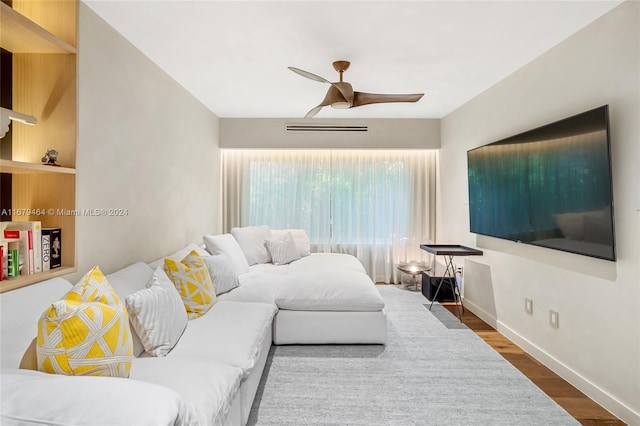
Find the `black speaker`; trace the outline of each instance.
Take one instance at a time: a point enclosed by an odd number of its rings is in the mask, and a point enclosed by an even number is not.
[[[426,273],[422,273],[422,293],[429,301],[433,301],[435,295],[439,284],[443,277],[431,276]],[[452,289],[452,285],[455,286],[455,278],[449,277],[445,277],[442,285],[435,301],[440,302],[454,302],[455,298]]]

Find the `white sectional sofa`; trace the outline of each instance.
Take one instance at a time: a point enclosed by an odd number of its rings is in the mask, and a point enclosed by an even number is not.
[[[225,250],[212,256],[194,243],[171,256],[179,259],[194,249],[208,259],[229,257],[231,276],[220,278],[219,287],[232,287],[218,296],[217,302],[201,317],[189,320],[177,343],[165,356],[152,356],[146,352],[134,330],[134,354],[128,379],[107,377],[68,376],[37,371],[35,340],[37,320],[49,306],[71,289],[72,283],[62,278],[56,278],[0,295],[1,334],[1,389],[0,422],[4,425],[20,424],[95,425],[133,424],[140,425],[242,425],[246,424],[272,342],[279,344],[306,343],[385,343],[386,328],[382,299],[360,263],[353,256],[334,254],[307,254],[308,239],[298,231],[294,231],[302,257],[286,264],[275,265],[271,262],[255,263],[239,274],[234,266],[247,264],[247,256],[228,235],[213,237],[224,241],[233,248],[231,255]],[[155,268],[163,263],[163,258],[149,264],[135,263],[105,277],[121,299],[148,287]],[[229,274],[229,270],[219,269],[217,275]]]
[[[332,253],[310,253],[310,243],[305,231],[298,229],[272,230],[264,225],[231,229],[233,235],[205,236],[204,241],[209,252],[223,254],[234,260],[240,284],[239,288],[222,296],[222,300],[233,300],[272,303],[279,307],[274,323],[273,340],[276,345],[287,344],[384,344],[386,340],[386,318],[383,311],[384,303],[374,284],[359,261],[354,256]],[[288,233],[299,254],[285,259],[297,259],[284,264],[278,264],[265,245],[264,240],[286,239]]]

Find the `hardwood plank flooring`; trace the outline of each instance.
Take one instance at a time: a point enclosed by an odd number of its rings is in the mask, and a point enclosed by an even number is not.
[[[488,344],[519,370],[543,391],[584,426],[625,425],[624,423],[538,361],[467,309],[466,308],[462,318],[464,323]],[[457,315],[456,308],[453,303],[442,303],[445,307],[455,315]]]

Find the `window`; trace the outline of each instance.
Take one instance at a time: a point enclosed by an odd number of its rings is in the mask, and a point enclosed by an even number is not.
[[[267,225],[274,229],[301,228],[306,230],[315,251],[334,252],[346,252],[356,255],[371,272],[374,263],[393,263],[399,241],[413,241],[419,252],[419,243],[433,240],[435,225],[435,174],[438,154],[434,151],[420,150],[405,151],[339,150],[223,150],[223,172],[225,207],[225,226],[227,230],[234,226]],[[413,259],[420,258],[418,252]],[[388,265],[383,269],[390,270]]]

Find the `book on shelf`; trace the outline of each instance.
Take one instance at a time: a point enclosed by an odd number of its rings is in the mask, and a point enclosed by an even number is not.
[[[7,267],[7,273],[6,278],[17,278],[20,274],[20,259],[19,242],[15,241],[9,241],[8,244]]]
[[[9,229],[4,229],[4,238],[7,239],[17,240],[18,243],[20,272],[21,275],[28,275],[33,274],[33,250],[31,233],[29,230]]]
[[[0,249],[2,252],[2,260],[0,263],[1,276],[0,280],[4,279],[13,278],[19,274],[20,261],[19,256],[19,239],[15,238],[4,238],[4,230],[0,230]],[[12,274],[15,266],[15,271],[16,275]],[[14,256],[17,256],[16,260],[13,259]],[[15,249],[15,253],[11,252]]]
[[[61,267],[62,263],[62,251],[61,232],[61,228],[42,228],[42,234],[43,258],[43,270],[48,270]],[[45,252],[44,247],[47,243],[47,249]]]
[[[3,223],[6,230],[24,230],[29,231],[28,240],[29,248],[28,246],[29,260],[29,274],[38,273],[43,271],[42,258],[41,235],[41,221],[12,221]]]
[[[41,242],[42,248],[42,256],[43,272],[50,270],[51,240],[51,235],[48,233],[42,232]]]
[[[12,231],[8,233],[9,237],[5,237],[5,233],[3,230],[0,234],[0,249],[2,252],[2,261],[0,264],[2,279],[8,279],[15,278],[20,275],[21,267],[25,265],[23,262],[21,266],[20,249],[19,251],[20,243],[19,238],[11,238],[10,236],[20,232],[18,231]]]

